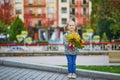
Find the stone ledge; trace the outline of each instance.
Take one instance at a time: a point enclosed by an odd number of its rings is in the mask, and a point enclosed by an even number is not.
[[[47,56],[60,55],[65,55],[64,51],[43,51],[39,52],[0,52],[0,57],[11,56]],[[80,55],[107,55],[108,52],[106,51],[81,51],[77,54]]]
[[[18,62],[14,61],[0,60],[0,65],[12,66],[17,67],[27,68],[34,69],[42,70],[47,71],[56,72],[63,73],[67,74],[67,68],[62,67],[58,66],[49,65],[45,64],[38,64],[32,63]],[[89,70],[77,69],[77,75],[80,76],[78,75],[83,76],[95,78],[100,78],[107,79],[112,80],[110,79],[115,80],[119,80],[120,78],[120,74],[112,73],[105,72],[93,71]]]

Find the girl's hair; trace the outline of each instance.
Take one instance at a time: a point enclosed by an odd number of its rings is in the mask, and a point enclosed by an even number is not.
[[[75,30],[77,33],[77,27],[74,21],[72,20],[70,20],[70,21],[69,20],[64,28],[65,33],[67,30],[68,32],[67,28],[70,22],[73,22],[74,22],[75,26]]]

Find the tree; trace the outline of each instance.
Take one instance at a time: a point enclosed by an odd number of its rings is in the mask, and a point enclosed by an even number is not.
[[[114,38],[118,39],[120,36],[117,34],[120,34],[120,22],[119,24],[120,20],[120,13],[119,15],[120,11],[120,7],[119,3],[120,5],[120,0],[91,0],[92,4],[92,8],[91,21],[91,25],[94,30],[100,35],[100,39],[101,39],[104,32],[105,32],[108,39],[110,42],[113,38],[116,39]]]
[[[20,34],[22,30],[25,30],[24,25],[24,24],[20,18],[18,16],[15,21],[13,23],[10,28],[10,34],[9,38],[11,41],[16,40],[16,35]]]
[[[0,2],[0,19],[6,24],[11,24],[11,23],[13,20],[13,13],[12,0],[3,0],[1,1]]]
[[[8,32],[8,25],[6,24],[2,21],[0,21],[0,35],[2,33],[3,34],[7,34]]]
[[[10,26],[4,23],[4,22],[0,20],[0,36],[1,34],[4,35],[4,38],[0,38],[0,43],[7,43],[8,41],[8,40],[7,36],[9,32],[8,26]]]

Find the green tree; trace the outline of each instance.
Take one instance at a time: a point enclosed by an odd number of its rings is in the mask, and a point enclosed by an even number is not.
[[[18,17],[17,17],[11,26],[10,30],[10,34],[9,38],[11,41],[16,40],[16,35],[20,34],[22,30],[25,30],[24,25],[24,24],[20,18]]]
[[[2,21],[0,21],[0,34],[6,35],[5,36],[4,40],[1,40],[0,38],[0,43],[7,43],[8,40],[7,35],[9,32],[8,26],[10,26],[6,24]]]
[[[120,11],[120,7],[119,3],[120,5],[120,0],[91,0],[92,4],[92,8],[91,19],[91,25],[95,32],[99,34],[100,35],[100,39],[101,39],[104,32],[105,32],[108,40],[110,41],[114,38],[118,39],[120,37],[119,33],[120,35],[120,26],[119,28],[120,24],[120,13],[119,15]]]
[[[1,33],[4,34],[8,34],[8,29],[9,31],[8,26],[10,26],[6,24],[2,21],[0,21],[0,35]]]

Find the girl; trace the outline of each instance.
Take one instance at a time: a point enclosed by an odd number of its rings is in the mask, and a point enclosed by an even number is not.
[[[65,52],[68,64],[68,78],[76,78],[76,61],[77,53],[79,52],[77,48],[75,47],[74,47],[74,43],[72,42],[67,42],[67,35],[72,33],[74,30],[78,36],[77,29],[77,28],[74,21],[69,21],[65,28],[65,32],[66,32],[64,35],[63,40],[64,38],[63,43],[65,48]],[[70,47],[74,48],[73,49],[69,48]]]

